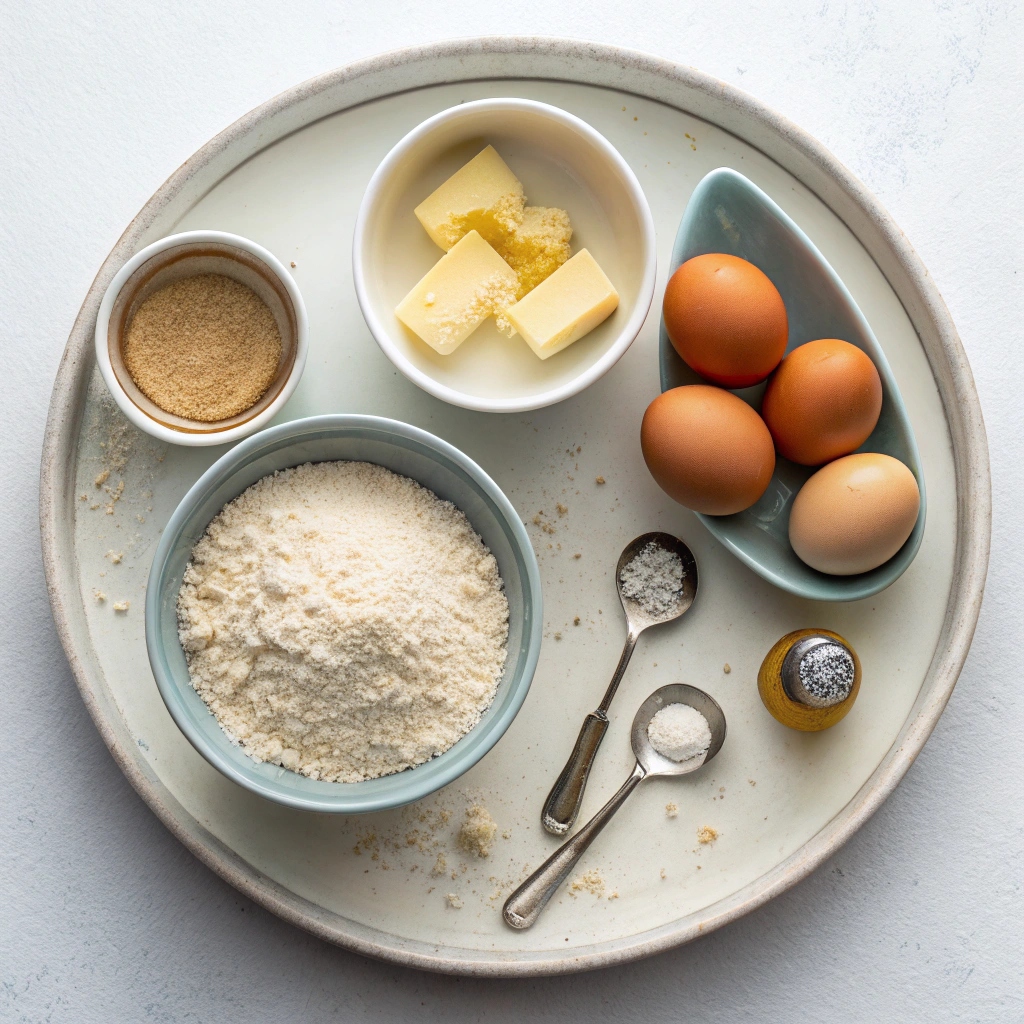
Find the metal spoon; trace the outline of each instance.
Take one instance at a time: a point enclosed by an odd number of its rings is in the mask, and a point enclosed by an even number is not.
[[[720,750],[726,735],[726,719],[718,703],[702,690],[683,684],[672,684],[660,688],[645,700],[634,718],[631,734],[632,746],[637,762],[633,772],[620,789],[584,827],[561,847],[510,896],[503,907],[503,919],[514,929],[527,929],[534,923],[554,893],[624,801],[642,780],[650,777],[687,775],[707,764]],[[706,754],[681,762],[673,761],[657,752],[650,742],[647,731],[651,720],[662,707],[676,703],[688,704],[700,712],[708,722],[712,739]]]
[[[621,656],[611,681],[597,710],[587,715],[571,755],[549,794],[542,810],[542,825],[550,834],[563,835],[571,828],[577,818],[591,768],[609,723],[608,711],[641,633],[649,627],[671,621],[681,616],[691,607],[697,590],[698,578],[696,563],[688,547],[680,540],[666,533],[652,532],[636,538],[626,546],[618,560],[615,577],[620,600],[626,617],[628,633]],[[661,615],[653,615],[635,600],[623,594],[622,570],[651,542],[678,555],[683,565],[682,587],[673,606]]]

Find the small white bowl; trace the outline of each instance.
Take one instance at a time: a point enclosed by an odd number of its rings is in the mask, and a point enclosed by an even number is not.
[[[469,102],[438,113],[405,136],[384,159],[370,181],[360,207],[353,240],[353,270],[356,293],[365,320],[381,349],[403,374],[427,392],[451,404],[482,411],[519,412],[555,404],[585,389],[610,369],[636,338],[651,306],[656,278],[655,230],[649,206],[635,175],[615,148],[590,125],[562,109],[526,99],[496,98]],[[451,355],[440,356],[397,320],[395,306],[443,254],[427,235],[412,211],[421,201],[489,143],[493,145],[523,183],[528,204],[566,209],[573,226],[572,251],[587,247],[620,294],[620,307],[593,332],[546,361],[538,359],[521,338],[506,339],[489,319]]]
[[[196,230],[168,236],[142,249],[121,268],[110,283],[100,305],[95,331],[95,352],[100,372],[117,405],[133,424],[162,441],[185,446],[207,446],[234,442],[259,430],[278,412],[294,391],[304,369],[308,346],[308,318],[298,286],[283,264],[269,251],[247,238],[220,231]],[[282,352],[275,380],[257,403],[232,418],[210,423],[198,423],[167,412],[148,399],[136,386],[123,362],[123,337],[132,316],[144,300],[156,290],[176,280],[202,273],[221,273],[249,287],[265,301],[276,318],[282,341]]]

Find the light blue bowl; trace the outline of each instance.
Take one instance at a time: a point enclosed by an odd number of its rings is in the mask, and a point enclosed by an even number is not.
[[[862,313],[838,275],[800,228],[760,188],[731,168],[720,168],[707,174],[695,188],[680,224],[672,254],[670,274],[691,257],[714,252],[738,256],[756,265],[771,279],[783,298],[789,319],[788,352],[806,342],[821,338],[837,338],[855,345],[869,355],[880,374],[883,392],[882,410],[875,430],[858,451],[888,454],[907,465],[917,480],[921,497],[919,517],[907,542],[889,561],[869,572],[852,576],[832,576],[814,570],[798,559],[787,539],[792,500],[814,470],[778,457],[774,475],[763,497],[749,509],[730,516],[698,516],[719,541],[759,575],[780,588],[806,598],[825,601],[852,601],[868,597],[890,586],[912,562],[922,541],[926,515],[925,485],[916,442],[903,401],[884,354]],[[660,339],[661,390],[707,382],[687,366],[672,347],[662,319]],[[733,392],[759,410],[764,384]]]
[[[210,467],[184,497],[166,526],[151,569],[146,600],[146,634],[149,657],[162,698],[174,720],[193,746],[220,772],[247,789],[285,805],[312,811],[353,814],[397,807],[425,797],[463,775],[497,743],[521,707],[535,673],[541,644],[542,598],[538,564],[524,525],[503,492],[475,462],[446,442],[416,427],[384,418],[354,415],[327,415],[300,420],[269,428],[244,440]],[[509,605],[508,657],[493,703],[476,726],[449,750],[426,763],[390,776],[352,784],[314,780],[272,764],[256,762],[230,741],[192,685],[177,632],[176,600],[193,547],[222,507],[258,480],[275,471],[310,462],[337,460],[368,461],[413,479],[462,510],[497,560]]]

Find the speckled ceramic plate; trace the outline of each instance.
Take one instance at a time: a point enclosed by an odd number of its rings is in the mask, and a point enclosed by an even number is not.
[[[55,620],[86,705],[127,778],[176,836],[223,878],[293,923],[352,950],[427,969],[479,975],[553,974],[624,962],[674,946],[746,913],[805,876],[866,820],[902,777],[937,721],[966,656],[981,600],[989,540],[989,483],[984,430],[969,368],[943,302],[901,232],[861,185],[810,137],[748,96],[689,68],[613,48],[553,40],[495,39],[449,43],[377,57],[319,77],[268,102],[213,139],[166,182],[139,213],[100,270],[75,324],[55,384],[43,456],[41,488],[43,549]],[[252,237],[290,265],[309,309],[310,345],[306,374],[278,420],[329,412],[370,413],[408,421],[446,439],[479,463],[508,495],[531,532],[545,589],[545,640],[530,696],[503,740],[468,774],[427,801],[396,811],[351,818],[316,815],[272,804],[230,782],[198,756],[167,714],[147,664],[142,611],[147,574],[163,525],[180,499],[222,449],[163,448],[127,426],[98,382],[90,341],[100,297],[130,254],[164,234],[198,227],[217,228]],[[629,161],[647,194],[658,229],[661,294],[677,223],[694,186],[710,169],[731,165],[752,180],[798,223],[840,276],[882,344],[918,440],[929,500],[928,521],[918,556],[893,587],[859,603],[818,604],[777,590],[722,548],[691,514],[664,497],[643,467],[638,440],[641,412],[659,391],[657,307],[628,353],[602,380],[565,403],[529,414],[498,416],[445,406],[401,377],[375,345],[358,311],[348,264],[354,219],[366,181],[395,141],[426,117],[464,99],[520,95],[561,106],[596,126]],[[700,594],[684,619],[643,636],[619,695],[582,812],[585,818],[616,788],[632,766],[627,731],[638,704],[659,685],[685,681],[711,692],[729,719],[729,740],[709,771],[688,779],[656,781],[635,796],[580,864],[588,878],[560,892],[533,930],[513,933],[499,917],[502,899],[553,847],[537,819],[544,796],[612,671],[625,633],[612,579],[618,552],[633,536],[666,530],[685,539],[700,565]],[[764,654],[783,633],[808,624],[833,628],[851,640],[863,661],[864,680],[858,703],[842,723],[824,734],[798,735],[775,723],[759,704],[755,673]],[[484,860],[457,847],[457,825],[472,804],[486,805],[500,829]],[[530,201],[544,204],[544,187],[523,174]],[[717,831],[714,843],[696,840],[703,825]]]

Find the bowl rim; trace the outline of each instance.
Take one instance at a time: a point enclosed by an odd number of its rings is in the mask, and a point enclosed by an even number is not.
[[[384,417],[358,414],[326,414],[289,421],[256,433],[218,458],[189,489],[171,515],[163,531],[149,571],[145,604],[145,630],[147,653],[160,695],[174,722],[196,750],[218,771],[244,788],[277,803],[303,810],[342,814],[359,814],[399,807],[425,797],[454,781],[475,766],[503,736],[523,705],[537,670],[542,640],[543,598],[538,561],[524,524],[509,499],[489,475],[465,453],[439,437],[410,424]],[[259,778],[240,769],[194,725],[178,698],[178,687],[168,665],[160,631],[162,587],[158,586],[168,559],[200,502],[263,448],[288,439],[289,447],[312,435],[321,435],[327,431],[339,436],[363,436],[368,432],[411,440],[460,469],[491,502],[506,521],[525,569],[522,584],[531,608],[530,621],[524,625],[525,657],[521,674],[507,705],[487,723],[487,734],[469,753],[453,759],[442,769],[416,777],[415,767],[383,778],[405,778],[406,785],[376,797],[354,799],[354,784],[338,784],[339,790],[329,796],[279,789],[272,780]],[[425,764],[434,763],[455,749],[455,745]],[[480,727],[479,721],[466,735]]]
[[[495,97],[471,101],[444,109],[423,121],[399,140],[386,155],[372,175],[359,206],[352,242],[352,271],[357,300],[366,323],[377,344],[393,364],[411,381],[428,393],[450,404],[477,411],[492,412],[525,412],[556,404],[584,390],[603,376],[623,356],[640,332],[652,307],[657,273],[657,251],[654,221],[647,199],[633,170],[614,146],[587,122],[563,109],[543,102],[518,97]],[[412,146],[446,123],[482,111],[517,111],[540,114],[583,136],[594,145],[616,172],[626,189],[639,222],[644,267],[633,311],[615,340],[595,363],[562,385],[533,395],[516,398],[487,398],[463,392],[442,383],[413,364],[392,339],[390,333],[377,315],[369,296],[364,261],[369,226],[382,190]]]
[[[309,337],[308,315],[301,294],[293,277],[278,258],[256,242],[229,232],[209,229],[198,229],[168,235],[139,250],[118,270],[104,293],[98,312],[94,333],[96,361],[101,375],[117,406],[135,426],[161,441],[189,447],[203,447],[230,443],[257,432],[278,412],[293,393],[302,375],[307,357]],[[200,245],[216,243],[240,249],[260,259],[279,279],[291,302],[296,322],[296,351],[291,370],[277,397],[259,414],[233,428],[192,433],[175,429],[153,419],[131,400],[114,373],[108,350],[108,335],[111,313],[122,289],[138,268],[163,251],[180,246]]]

